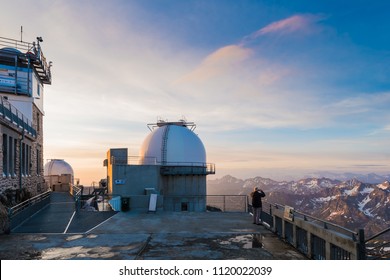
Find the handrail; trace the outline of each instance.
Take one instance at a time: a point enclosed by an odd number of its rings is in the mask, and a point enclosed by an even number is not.
[[[113,165],[158,165],[164,167],[189,167],[202,168],[206,168],[206,174],[215,174],[216,167],[214,163],[199,162],[174,162],[170,161],[162,162],[158,161],[156,157],[151,157],[131,156],[111,156],[109,163]]]
[[[390,251],[386,250],[390,247],[390,243],[389,239],[390,239],[388,236],[384,236],[385,234],[390,232],[390,228],[387,228],[365,240],[365,243],[366,255],[368,259],[389,259],[390,257]]]
[[[51,62],[47,63],[46,58],[43,53],[39,42],[42,42],[42,38],[38,37],[36,45],[35,42],[31,43],[25,42],[3,37],[0,37],[0,50],[4,53],[8,52],[1,49],[3,48],[14,48],[22,52],[17,56],[23,56],[28,61],[32,61],[32,64],[38,75],[38,76],[42,83],[51,84],[51,72],[50,70],[51,66]]]
[[[0,37],[0,47],[13,47],[17,49],[21,50],[25,52],[31,51],[33,48],[33,44],[31,43],[17,40],[3,37]]]
[[[24,209],[41,201],[49,196],[50,196],[51,191],[50,190],[43,193],[33,197],[16,205],[12,207],[8,208],[8,216],[11,217],[17,214],[23,210]]]
[[[337,232],[351,234],[354,239],[358,234],[358,232],[349,229],[344,227],[325,220],[323,220],[305,213],[298,211],[294,210],[292,210],[293,214],[293,217],[302,217],[304,221],[308,221],[308,218],[313,221],[317,222],[322,223],[324,228],[329,230],[329,226],[332,226],[335,230]],[[272,208],[272,206],[273,206],[277,208],[285,208],[285,206],[278,204],[274,203],[276,204],[270,204]]]
[[[36,131],[32,126],[32,121],[24,115],[14,106],[5,98],[2,96],[0,96],[0,116],[1,116],[6,120],[11,123],[15,125],[26,133],[34,137],[36,137]]]
[[[78,211],[80,209],[81,205],[80,206],[81,202],[82,188],[76,185],[73,185],[70,189],[70,193],[74,198],[76,211]]]
[[[388,232],[390,232],[390,227],[380,232],[365,240],[366,243],[384,234]]]
[[[366,259],[364,239],[364,231],[360,230],[356,232],[336,224],[331,223],[301,212],[290,209],[289,213],[285,212],[286,207],[279,204],[269,204],[269,211],[266,202],[263,202],[262,219],[269,229],[310,258],[317,259]]]

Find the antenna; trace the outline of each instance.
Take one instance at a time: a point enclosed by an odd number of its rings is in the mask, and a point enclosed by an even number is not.
[[[20,29],[21,35],[21,41],[20,39],[21,43],[23,41],[22,37],[23,39],[23,26],[21,26],[21,31]]]

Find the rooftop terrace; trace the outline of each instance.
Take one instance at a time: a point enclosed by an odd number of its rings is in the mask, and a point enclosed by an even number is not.
[[[116,260],[137,259],[162,259],[166,260],[173,259],[246,259],[250,260],[261,259],[275,260],[290,259],[307,259],[291,246],[282,241],[274,234],[264,227],[252,224],[252,217],[247,213],[205,212],[201,213],[187,212],[166,212],[148,213],[126,212],[113,213],[103,212],[86,212],[80,211],[74,214],[74,203],[69,194],[52,193],[51,203],[45,208],[13,230],[10,235],[0,235],[0,259],[112,259]]]

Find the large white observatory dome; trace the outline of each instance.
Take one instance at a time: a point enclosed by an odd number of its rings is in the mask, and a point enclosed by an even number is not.
[[[72,167],[66,162],[62,159],[53,159],[51,160],[45,164],[44,169],[44,176],[52,176],[56,175],[58,176],[68,174],[74,175]]]
[[[142,145],[140,151],[140,164],[152,164],[175,165],[181,166],[186,165],[204,166],[206,163],[206,152],[203,144],[199,137],[193,132],[194,124],[183,121],[175,122],[168,122],[160,121],[153,126],[151,133],[147,136]]]

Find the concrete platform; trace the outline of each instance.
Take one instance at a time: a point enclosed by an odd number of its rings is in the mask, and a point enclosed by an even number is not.
[[[0,236],[0,259],[106,259],[117,260],[140,259],[152,260],[195,259],[211,260],[232,259],[246,259],[250,260],[261,259],[277,260],[288,259],[307,259],[289,245],[281,241],[270,231],[265,226],[252,224],[252,217],[246,213],[206,212],[201,213],[189,212],[168,212],[146,213],[124,212],[115,213],[109,212],[79,212],[73,215],[69,212],[69,208],[60,203],[54,203],[32,218],[11,234]]]

